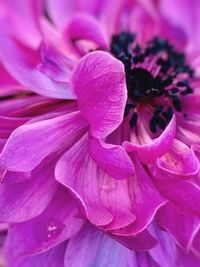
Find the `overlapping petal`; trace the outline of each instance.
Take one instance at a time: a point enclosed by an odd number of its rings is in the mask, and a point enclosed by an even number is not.
[[[73,74],[73,88],[76,95],[80,110],[84,117],[86,118],[90,125],[91,134],[98,138],[102,138],[105,137],[119,126],[123,119],[123,113],[125,106],[127,97],[127,93],[125,81],[125,76],[123,64],[112,56],[105,52],[96,51],[86,55],[79,62]]]

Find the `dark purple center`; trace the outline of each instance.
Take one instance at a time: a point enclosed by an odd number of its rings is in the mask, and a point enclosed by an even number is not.
[[[185,57],[184,53],[177,52],[171,44],[166,40],[162,40],[157,37],[147,43],[145,49],[135,42],[135,34],[122,32],[121,34],[115,35],[112,38],[110,49],[111,53],[124,64],[126,76],[126,82],[128,93],[128,99],[125,110],[124,115],[126,117],[131,113],[132,115],[129,123],[131,128],[135,127],[138,119],[137,110],[137,105],[150,105],[155,109],[149,124],[150,130],[155,134],[158,126],[159,127],[164,130],[172,117],[174,112],[181,112],[181,97],[193,93],[193,91],[189,84],[189,79],[193,77],[194,72],[186,63]],[[163,99],[168,99],[167,106],[163,104]]]

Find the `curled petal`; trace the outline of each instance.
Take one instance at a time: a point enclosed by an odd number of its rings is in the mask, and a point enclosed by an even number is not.
[[[81,13],[73,16],[72,17],[69,21],[66,27],[65,32],[65,36],[72,44],[80,40],[85,40],[90,41],[96,44],[98,48],[104,49],[108,49],[109,46],[108,41],[105,34],[98,21],[95,17],[91,16],[88,14]]]
[[[90,124],[92,135],[98,138],[103,138],[116,129],[123,120],[123,115],[127,97],[127,92],[126,88],[124,67],[122,63],[107,53],[105,52],[96,51],[88,54],[82,58],[75,69],[73,77],[73,85],[74,91],[77,96],[78,103],[83,116],[87,119]]]
[[[16,223],[31,219],[39,215],[47,206],[51,200],[53,196],[56,191],[58,185],[55,180],[53,174],[53,170],[54,166],[51,161],[47,160],[48,161],[42,163],[31,173],[31,177],[27,180],[22,182],[16,181],[17,183],[5,183],[1,184],[0,189],[0,207],[1,211],[0,216],[0,222],[7,222]],[[40,205],[37,204],[39,198]]]
[[[163,174],[167,174],[171,176],[172,177],[191,178],[192,176],[196,176],[199,171],[199,167],[200,168],[198,159],[195,155],[193,149],[191,149],[183,143],[180,141],[176,139],[174,139],[174,141],[170,150],[164,156],[159,159],[157,159],[157,167],[160,172],[161,170]]]
[[[39,56],[34,50],[30,50],[26,47],[22,47],[4,32],[4,29],[0,29],[0,37],[2,41],[0,43],[0,55],[3,63],[5,67],[12,76],[24,86],[29,89],[41,95],[45,95],[45,96],[54,98],[63,99],[74,99],[75,97],[72,92],[69,85],[69,81],[62,83],[53,81],[39,70],[36,67],[39,61],[38,56]]]
[[[119,145],[115,145],[107,144],[101,141],[101,140],[94,137],[89,138],[89,151],[90,155],[99,166],[110,175],[115,178],[118,179],[125,179],[130,177],[134,175],[134,166],[130,158],[124,148]]]
[[[128,189],[128,182],[125,180],[117,180],[105,173],[91,158],[88,153],[87,146],[87,136],[85,136],[65,153],[57,163],[55,172],[57,180],[67,187],[75,196],[83,202],[86,209],[86,216],[93,224],[103,226],[109,229],[114,229],[127,226],[135,220],[135,216],[132,210]]]
[[[130,235],[135,236],[142,232],[153,220],[156,215],[157,211],[166,203],[166,199],[161,195],[153,183],[149,174],[145,169],[141,163],[137,161],[134,161],[135,170],[135,174],[132,178],[128,180],[128,188],[129,188],[128,192],[129,194],[133,212],[135,215],[135,220],[130,224],[122,228],[113,230],[112,233],[117,235],[126,236]]]
[[[155,139],[150,141],[149,143],[143,144],[135,144],[125,141],[123,145],[128,152],[132,152],[135,151],[142,162],[147,163],[152,163],[158,158],[164,155],[170,148],[172,144],[175,135],[176,127],[176,120],[174,115],[172,119],[166,128],[163,132],[159,137]],[[145,136],[143,136],[143,137],[145,141]]]

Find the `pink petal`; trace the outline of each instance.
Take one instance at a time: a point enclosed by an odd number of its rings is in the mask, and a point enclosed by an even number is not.
[[[47,266],[56,267],[65,267],[64,264],[64,257],[66,249],[67,243],[65,242],[55,247],[40,254],[32,255],[31,255],[28,257],[22,257],[16,260],[17,259],[11,259],[9,255],[7,255],[7,259],[10,266],[15,267],[43,267]]]
[[[4,17],[5,15],[4,20],[6,24],[7,29],[11,35],[12,35],[19,39],[26,44],[36,48],[39,44],[41,40],[41,37],[38,22],[39,24],[39,18],[42,14],[42,1],[38,0],[20,0],[20,5],[18,0],[1,0],[1,5],[3,5],[5,10]]]
[[[177,205],[181,208],[181,207],[184,209],[188,209],[195,214],[199,216],[200,212],[200,187],[191,181],[183,180],[166,179],[162,179],[158,178],[160,179],[154,180],[154,181],[161,194],[167,198],[172,202]]]
[[[90,16],[88,13],[87,15],[83,13],[79,13],[71,17],[66,26],[65,32],[64,32],[66,40],[75,46],[75,42],[81,40],[85,40],[90,41],[96,44],[98,48],[100,48],[103,50],[107,50],[109,47],[108,40],[105,34],[105,33],[101,27],[101,24],[94,18],[96,17]]]
[[[164,156],[159,159],[157,159],[157,167],[164,175],[166,174],[171,176],[175,178],[175,176],[178,177],[183,178],[183,177],[187,178],[191,178],[192,176],[196,176],[199,171],[199,167],[200,168],[198,159],[195,155],[193,150],[180,141],[176,139],[175,138],[171,148],[169,152],[167,152]]]
[[[37,68],[51,79],[54,81],[59,82],[67,82],[70,80],[70,76],[73,68],[74,68],[75,62],[71,59],[66,56],[60,51],[57,48],[50,44],[46,42],[42,43],[40,51],[41,55],[41,62],[38,66]]]
[[[77,134],[87,125],[79,112],[75,112],[70,114],[65,115],[55,118],[45,120],[26,124],[18,128],[12,133],[1,154],[0,155],[0,167],[4,169],[15,171],[28,171],[34,168],[49,154],[65,144],[69,144],[75,139]]]
[[[64,188],[59,188],[54,196],[54,197],[42,214],[35,218],[31,220],[21,223],[12,225],[9,230],[9,233],[7,241],[7,245],[8,247],[7,252],[13,259],[19,257],[32,254],[39,253],[45,250],[55,246],[70,238],[79,231],[83,223],[83,221],[79,219],[75,218],[77,211],[76,204],[69,195]]]
[[[132,250],[141,251],[148,251],[148,250],[153,248],[157,243],[156,239],[146,230],[142,231],[142,232],[135,236],[121,236],[113,235],[112,237],[116,240],[121,243],[128,248]]]
[[[1,183],[9,183],[7,184],[14,183],[23,182],[29,180],[31,177],[31,172],[15,172],[5,171],[2,177],[1,178]]]
[[[0,221],[13,222],[19,222],[30,219],[37,216],[45,209],[52,198],[58,185],[54,180],[53,171],[54,166],[51,161],[47,160],[47,161],[42,163],[33,171],[31,175],[31,179],[27,180],[27,181],[8,184],[1,184],[0,191],[0,207],[1,211],[0,216]],[[38,199],[41,202],[38,206]]]
[[[109,3],[104,0],[100,1],[96,0],[91,1],[85,0],[76,0],[72,1],[58,0],[47,0],[47,5],[48,11],[50,15],[57,27],[63,29],[66,24],[68,18],[72,15],[77,12],[83,12],[89,14],[97,15],[102,10],[102,6],[104,6],[106,2],[107,5]]]
[[[107,53],[98,51],[87,54],[81,59],[74,72],[73,81],[74,92],[76,93],[79,106],[83,116],[87,119],[90,124],[92,136],[93,135],[98,138],[101,138],[106,136],[117,128],[122,121],[127,95],[124,67],[122,63]]]
[[[87,138],[84,137],[78,142],[61,157],[56,166],[55,172],[56,178],[59,182],[67,187],[75,196],[83,205],[86,209],[86,214],[90,220],[94,223],[98,225],[108,224],[113,219],[111,214],[102,203],[99,197],[97,181],[96,176],[96,165],[89,161],[87,154]],[[87,168],[84,167],[87,165]]]
[[[199,218],[186,209],[181,209],[173,204],[169,202],[158,211],[158,216],[157,221],[159,226],[166,231],[168,231],[180,246],[184,249],[188,251],[189,251],[195,235],[198,231],[200,227]]]
[[[49,78],[36,68],[38,58],[38,54],[35,51],[31,50],[28,51],[26,47],[18,47],[16,42],[5,33],[2,28],[0,32],[0,37],[2,41],[0,43],[0,55],[4,65],[7,70],[15,79],[21,83],[27,88],[39,94],[54,98],[73,99],[75,98],[72,92],[69,85],[69,81],[64,83],[55,82]]]
[[[124,142],[124,146],[127,151],[130,152],[135,151],[142,162],[147,163],[152,163],[158,158],[164,155],[170,148],[172,144],[175,135],[176,127],[176,120],[175,115],[161,135],[157,138],[152,140],[148,143],[134,144],[127,141]],[[145,139],[149,139],[149,137],[147,138],[147,134],[143,129],[143,133],[142,131],[141,134],[140,138],[145,140]]]
[[[188,267],[199,267],[200,257],[199,252],[199,250],[196,254],[192,252],[188,253],[184,253],[184,251],[177,247],[177,255],[176,266],[186,267],[190,266]]]
[[[113,177],[117,179],[124,179],[129,178],[129,177],[134,175],[134,166],[131,160],[125,150],[119,145],[115,145],[107,144],[101,141],[101,140],[94,137],[89,138],[89,153],[90,155],[93,159],[102,169],[103,170]]]
[[[106,225],[107,229],[113,229],[128,225],[135,220],[135,216],[132,210],[128,190],[128,182],[125,180],[117,180],[110,176],[98,167],[98,165],[89,157],[87,149],[87,136],[85,136],[61,157],[57,164],[55,172],[57,180],[70,189],[75,196],[83,202],[86,209],[86,215],[89,220],[96,225]]]
[[[190,1],[184,0],[178,0],[175,2],[172,0],[163,0],[160,5],[160,9],[161,15],[169,20],[172,24],[181,28],[185,31],[188,37],[189,42],[193,49],[195,48],[199,48],[200,41],[199,28],[200,23],[199,18],[198,11],[200,8],[200,3],[198,0],[194,0],[191,5]]]
[[[135,168],[135,176],[128,180],[128,192],[132,205],[133,212],[136,217],[134,221],[129,225],[123,228],[117,229],[112,232],[113,234],[125,236],[131,236],[129,235],[135,236],[147,227],[151,223],[160,207],[166,203],[166,198],[162,197],[152,181],[152,177],[150,175],[146,170],[141,164],[140,162],[135,160],[134,162]]]

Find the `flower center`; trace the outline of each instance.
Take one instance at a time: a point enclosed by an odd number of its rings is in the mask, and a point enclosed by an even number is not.
[[[167,125],[175,112],[181,112],[181,98],[186,95],[193,93],[193,91],[189,84],[189,79],[193,77],[194,72],[186,63],[185,57],[184,53],[177,52],[171,44],[167,40],[163,40],[156,37],[147,43],[146,47],[142,47],[134,40],[136,39],[134,34],[127,32],[123,32],[113,36],[110,48],[111,53],[124,64],[126,76],[126,82],[128,93],[128,98],[124,114],[125,118],[129,115],[130,119],[129,123],[131,128],[135,128],[138,117],[138,111],[139,107],[148,105],[153,108],[152,117],[149,122],[149,126],[152,133],[157,133],[157,127],[163,130]]]

